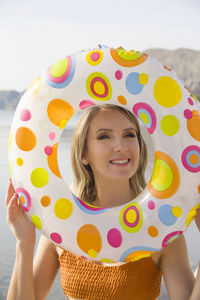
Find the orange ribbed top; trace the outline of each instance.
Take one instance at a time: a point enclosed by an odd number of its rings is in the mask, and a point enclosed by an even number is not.
[[[153,300],[160,295],[162,272],[153,261],[151,257],[142,259],[138,261],[130,262],[115,266],[105,266],[94,263],[88,260],[73,254],[65,250],[64,249],[59,258],[60,264],[60,268],[61,284],[65,294],[70,297],[75,298],[91,300]]]

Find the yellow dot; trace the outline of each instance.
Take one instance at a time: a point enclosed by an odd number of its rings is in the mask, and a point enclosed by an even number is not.
[[[156,237],[158,234],[158,230],[155,226],[151,226],[148,228],[148,232],[151,237]]]
[[[95,82],[93,87],[95,92],[99,95],[103,95],[105,92],[105,88],[103,84],[101,83],[103,82],[98,81],[96,82]]]
[[[40,230],[42,229],[42,223],[39,217],[35,215],[32,215],[31,218],[33,224]]]
[[[59,123],[59,128],[62,129],[66,126],[67,122],[67,120],[61,120]]]
[[[101,262],[110,263],[114,263],[114,261],[110,259],[106,258],[104,258],[100,259]]]
[[[149,79],[148,75],[146,73],[142,73],[140,74],[138,79],[140,84],[145,85],[148,83]]]
[[[50,71],[50,72],[53,76],[58,78],[62,76],[65,72],[67,68],[68,63],[68,59],[66,58],[63,59],[51,66]]]
[[[172,136],[176,134],[179,130],[179,126],[180,127],[178,119],[175,116],[171,115],[166,115],[166,116],[162,118],[161,123],[161,128],[164,134],[168,136]]]
[[[17,162],[18,166],[22,166],[23,164],[23,160],[21,158],[17,158]]]
[[[141,113],[140,116],[141,120],[145,123],[143,124],[148,124],[149,122],[148,114],[147,116],[145,113]]]
[[[70,217],[72,213],[73,209],[73,205],[72,205],[71,201],[65,198],[61,198],[57,200],[54,207],[54,211],[57,218],[65,220],[66,219]]]
[[[129,223],[134,223],[136,219],[136,214],[135,210],[132,210],[132,209],[128,211],[126,215],[126,218]]]
[[[175,205],[172,209],[172,214],[176,217],[178,218],[179,217],[182,215],[182,209],[180,207],[176,206]]]
[[[93,258],[96,258],[97,256],[97,252],[93,249],[89,249],[88,251],[88,255]]]
[[[166,107],[173,107],[177,105],[181,100],[182,96],[182,92],[180,87],[178,83],[173,79],[171,77],[165,76],[161,76],[163,77],[158,78],[154,86],[154,95],[155,99],[161,106]]]
[[[45,169],[41,168],[37,168],[33,170],[31,174],[31,182],[35,187],[40,188],[44,186],[48,183],[49,177],[48,173]]]

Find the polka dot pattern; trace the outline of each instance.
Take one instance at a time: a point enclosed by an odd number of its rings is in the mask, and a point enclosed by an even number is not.
[[[120,224],[125,231],[130,232],[135,232],[139,231],[143,223],[143,217],[142,210],[140,206],[136,201],[125,206],[120,213],[119,218]]]
[[[137,116],[138,116],[141,121],[142,121],[144,125],[147,129],[150,134],[152,134],[155,130],[157,122],[157,120],[156,115],[154,111],[148,104],[140,102],[140,103],[135,104],[133,107],[133,113]]]
[[[154,89],[154,96],[157,102],[162,106],[167,108],[176,106],[181,100],[182,96],[182,92],[180,87],[176,80],[173,79],[173,78],[166,76],[162,76],[155,82]]]
[[[54,243],[65,249],[83,257],[105,262],[126,261],[134,261],[148,256],[166,246],[181,235],[191,223],[200,205],[199,201],[200,187],[199,179],[200,165],[200,116],[199,101],[189,90],[185,88],[174,72],[162,64],[142,53],[133,50],[127,51],[122,47],[115,49],[100,45],[97,48],[79,52],[65,57],[56,63],[50,66],[42,77],[35,80],[23,96],[15,113],[9,137],[9,168],[13,183],[20,203],[34,225],[48,238]],[[149,139],[151,139],[155,153],[154,168],[146,188],[134,199],[122,205],[110,208],[97,207],[89,203],[89,199],[85,202],[74,195],[64,181],[59,169],[58,160],[60,139],[66,126],[68,131],[68,122],[74,115],[91,106],[101,105],[104,101],[109,104],[114,104],[125,108],[133,112],[138,119],[143,133],[143,126],[147,129],[148,138],[146,143],[149,151]],[[65,166],[67,171],[70,166]]]
[[[107,211],[109,209],[101,208],[97,207],[88,203],[84,202],[78,198],[73,194],[73,199],[74,197],[75,202],[80,209],[84,212],[88,214],[97,215],[97,214],[101,214]]]
[[[86,84],[86,88],[88,93],[93,99],[101,101],[105,101],[110,100],[110,99],[112,95],[112,90],[111,85],[108,79],[104,74],[99,72],[97,72],[90,74],[90,75],[87,79]]]
[[[137,95],[141,93],[145,84],[148,82],[148,75],[146,74],[142,74],[135,72],[133,72],[129,74],[126,79],[126,87],[129,93],[133,95]]]
[[[155,153],[155,163],[153,173],[150,181],[148,185],[148,189],[152,196],[153,196],[160,199],[165,199],[174,195],[179,187],[180,181],[180,175],[179,170],[172,158],[165,153],[159,151]]]
[[[74,110],[70,103],[67,102],[61,99],[53,99],[48,105],[47,109],[47,113],[50,120],[50,121],[61,129],[63,129],[69,120],[70,120],[74,113]]]
[[[45,78],[47,84],[54,88],[63,88],[70,84],[74,76],[76,64],[76,61],[74,56],[68,56],[63,59],[52,65],[47,71]]]
[[[16,189],[16,192],[18,196],[19,201],[21,204],[24,210],[27,212],[30,210],[31,206],[31,197],[28,191],[23,188],[20,188],[20,187]]]
[[[103,58],[103,52],[99,50],[95,50],[91,51],[87,54],[86,59],[89,65],[90,64],[92,66],[94,66],[99,65]]]
[[[24,151],[29,151],[33,150],[33,149],[36,145],[36,140],[37,142],[36,136],[32,130],[26,127],[21,127],[17,129],[15,137],[16,143],[16,144],[18,147],[20,149]]]
[[[100,251],[102,247],[102,240],[101,235],[97,227],[91,224],[86,224],[80,228],[77,234],[77,241],[78,245],[82,251],[89,255],[90,257],[95,258]]]
[[[183,152],[182,155],[182,161],[183,165],[189,172],[196,173],[200,171],[200,147],[199,147],[195,145],[190,145],[192,146],[188,146]]]
[[[147,55],[145,54],[143,54],[138,51],[130,50],[132,51],[127,51],[123,48],[121,47],[117,49],[110,49],[110,53],[115,62],[121,66],[126,67],[133,67],[141,64],[147,59]]]

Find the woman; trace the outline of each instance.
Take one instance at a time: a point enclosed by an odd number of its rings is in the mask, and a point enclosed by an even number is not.
[[[10,180],[6,199],[7,209],[7,220],[17,240],[15,265],[8,293],[8,300],[36,299],[41,300],[46,298],[60,266],[61,270],[61,283],[65,294],[73,299],[132,300],[152,300],[159,297],[161,277],[163,273],[169,297],[174,300],[195,299],[200,299],[200,273],[195,280],[189,265],[186,244],[183,235],[167,247],[158,253],[154,253],[151,258],[145,258],[134,262],[110,264],[93,262],[77,256],[57,247],[44,237],[41,236],[33,264],[33,256],[35,241],[35,227],[28,219],[18,202],[13,186]],[[130,112],[118,106],[104,105],[90,108],[83,114],[75,130],[72,145],[72,163],[75,178],[73,192],[83,200],[101,207],[111,207],[121,205],[128,202],[139,194],[145,186],[144,172],[147,160],[146,146],[141,136],[137,120]]]

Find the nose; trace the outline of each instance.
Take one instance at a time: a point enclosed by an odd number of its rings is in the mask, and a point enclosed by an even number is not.
[[[128,149],[126,141],[123,139],[116,139],[114,142],[114,151],[119,152],[126,152]]]

